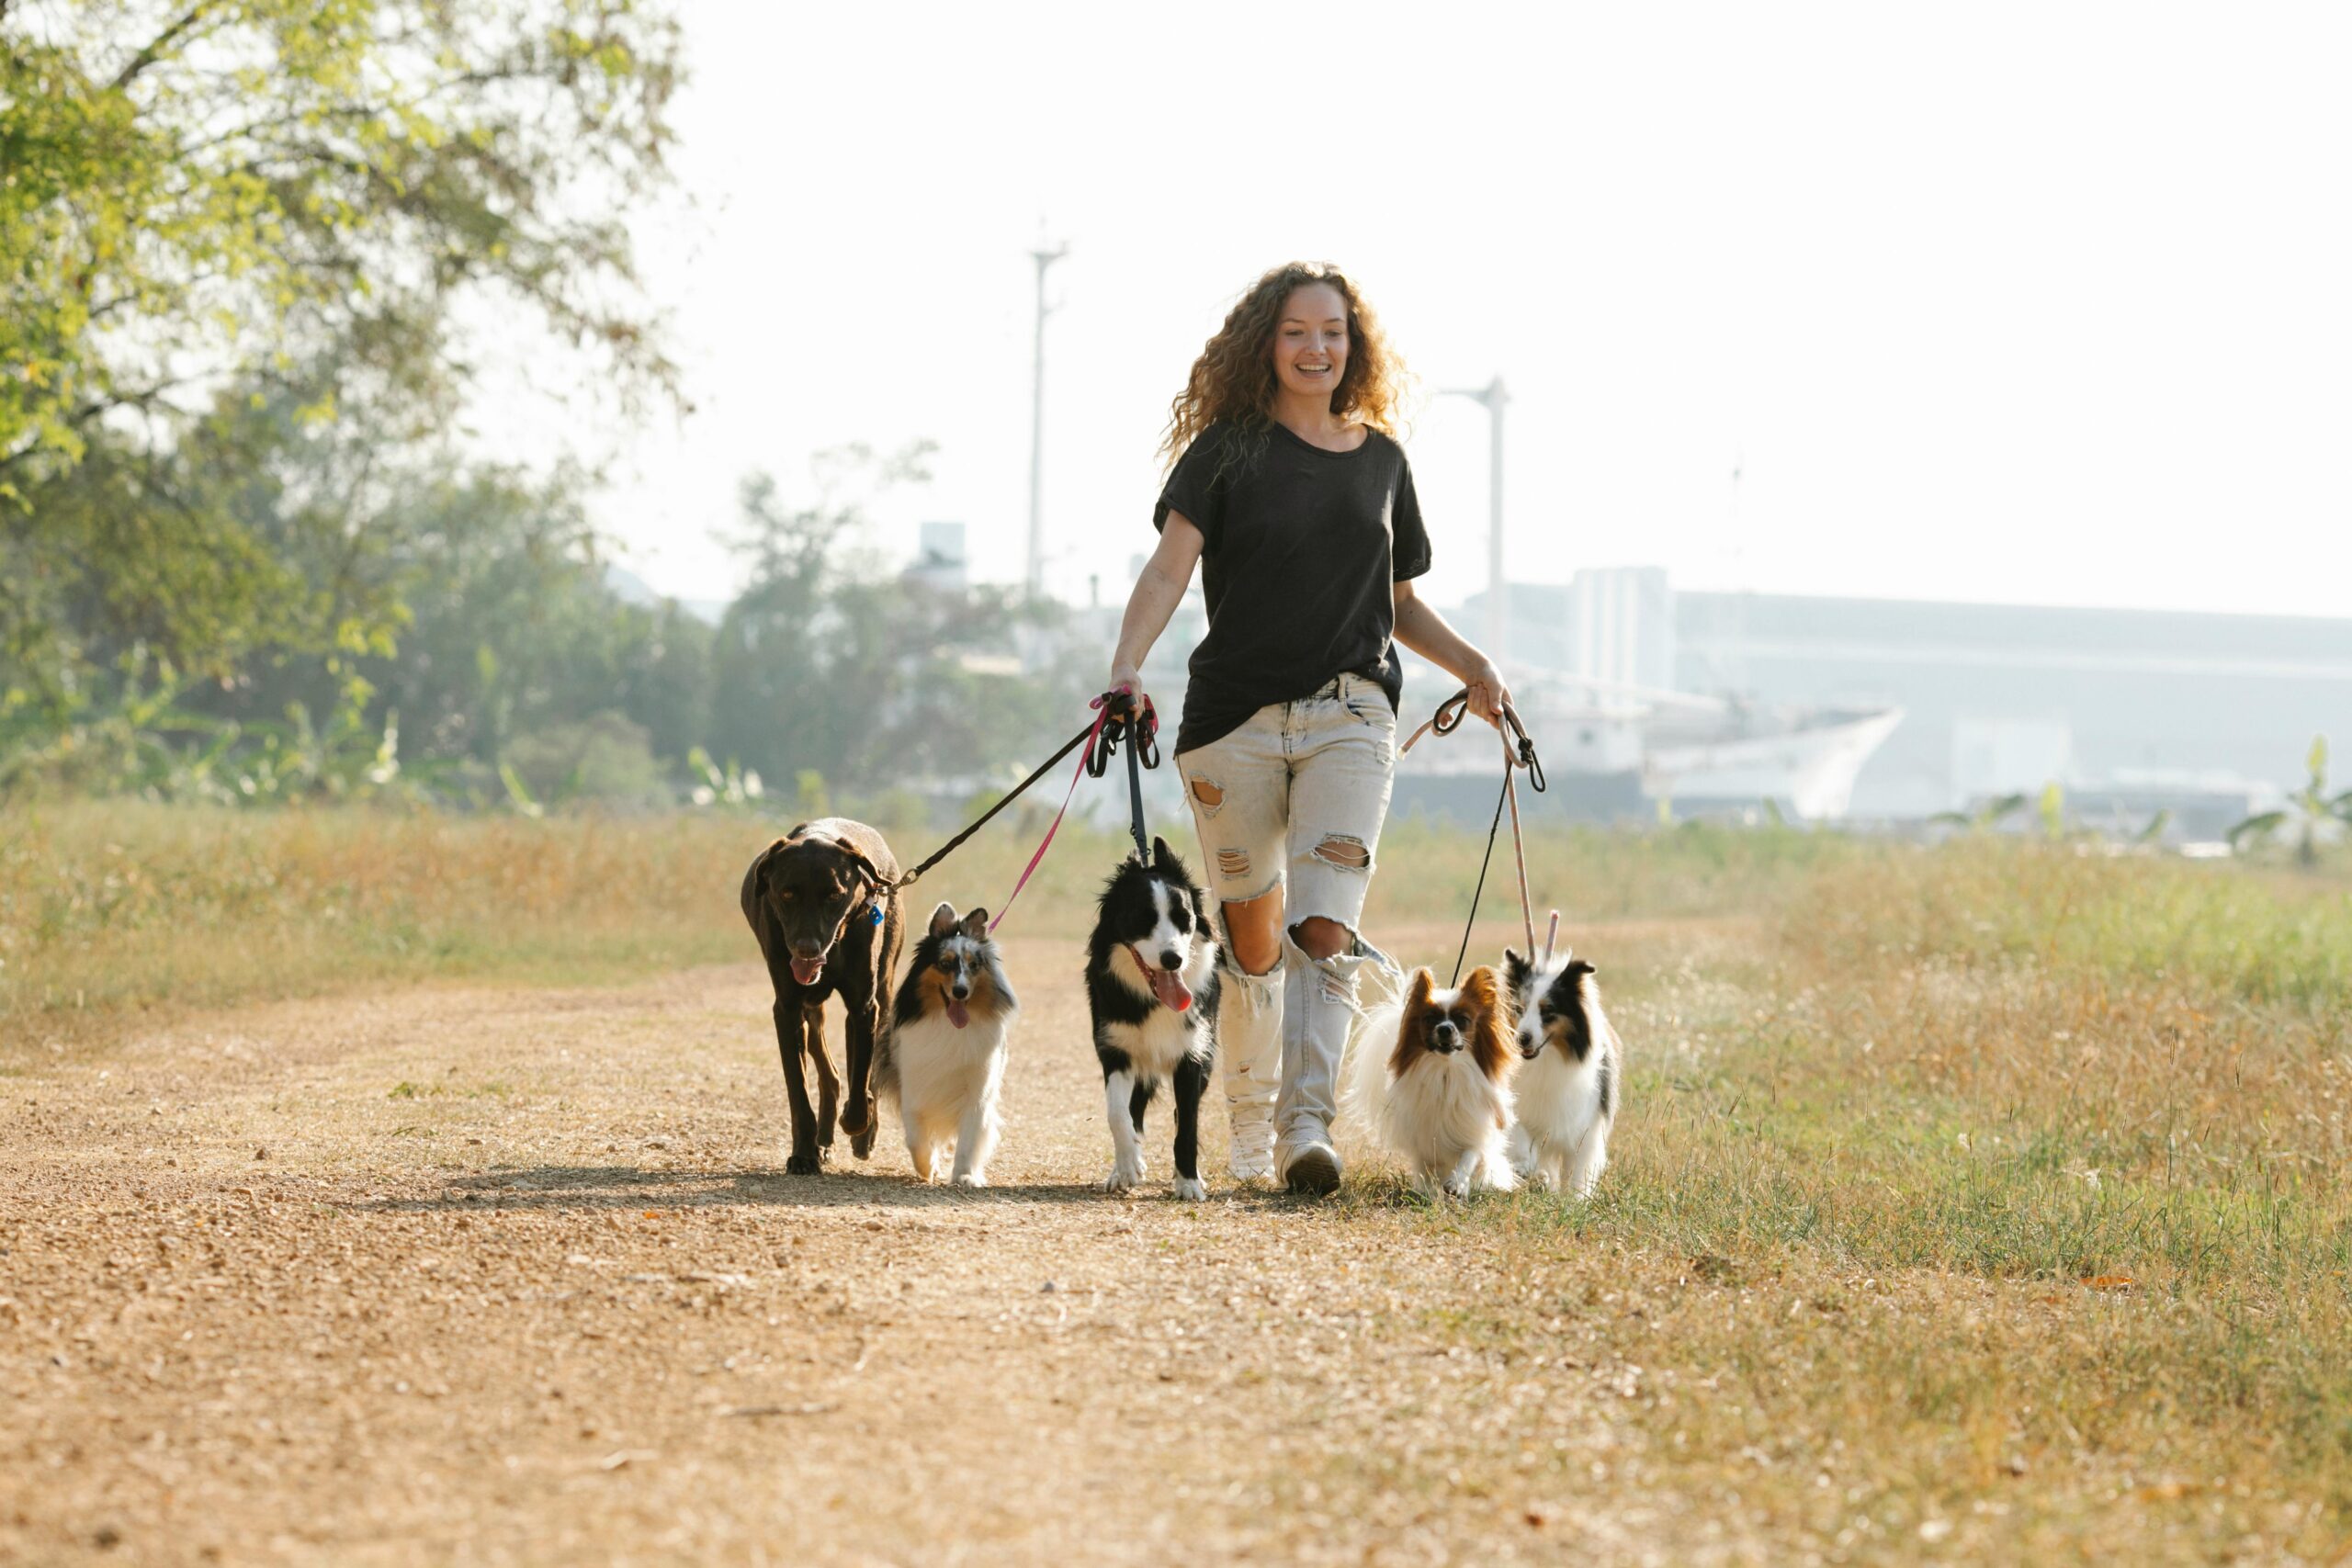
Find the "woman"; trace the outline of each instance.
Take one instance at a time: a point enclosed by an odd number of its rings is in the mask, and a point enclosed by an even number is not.
[[[1193,366],[1161,449],[1174,462],[1153,517],[1160,537],[1127,603],[1109,685],[1143,694],[1140,667],[1201,565],[1209,627],[1193,656],[1174,755],[1193,809],[1210,887],[1222,903],[1230,979],[1218,1029],[1237,1178],[1275,1177],[1295,1190],[1328,1194],[1341,1178],[1331,1138],[1337,1077],[1363,965],[1383,962],[1356,934],[1391,788],[1401,670],[1393,644],[1399,641],[1465,683],[1471,710],[1493,723],[1510,695],[1497,667],[1416,595],[1411,581],[1430,568],[1430,548],[1404,453],[1394,437],[1403,371],[1353,285],[1333,266],[1295,263],[1269,272],[1239,300]]]

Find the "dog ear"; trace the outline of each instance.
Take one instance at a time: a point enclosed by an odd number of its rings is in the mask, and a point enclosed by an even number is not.
[[[1518,953],[1516,950],[1508,946],[1504,951],[1504,974],[1508,989],[1515,996],[1523,986],[1531,971],[1531,961]]]
[[[1165,870],[1176,864],[1176,857],[1163,837],[1155,835],[1152,840],[1152,866],[1157,869]]]
[[[986,940],[988,932],[988,912],[984,908],[977,907],[964,918],[961,930],[965,936],[975,941]]]
[[[1465,1000],[1483,1015],[1494,1014],[1498,1010],[1499,983],[1497,971],[1490,965],[1480,965],[1471,971],[1463,983],[1462,991]]]
[[[1582,995],[1584,977],[1598,973],[1593,964],[1579,959],[1572,959],[1554,982],[1549,990],[1549,998],[1556,1010],[1568,1011],[1577,1005]]]
[[[741,894],[742,912],[756,932],[762,929],[761,908],[768,897],[768,875],[771,865],[783,845],[783,840],[779,840],[763,849],[748,866]]]
[[[929,934],[933,937],[944,937],[956,927],[956,918],[955,910],[951,903],[943,900],[933,910],[929,925]]]
[[[1427,1009],[1435,987],[1433,972],[1425,966],[1416,969],[1408,989],[1405,1005],[1408,1014]]]

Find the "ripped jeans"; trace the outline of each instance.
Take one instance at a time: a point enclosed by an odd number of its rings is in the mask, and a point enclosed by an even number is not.
[[[1359,995],[1367,965],[1390,981],[1396,967],[1357,935],[1380,831],[1390,799],[1396,750],[1396,715],[1384,690],[1368,677],[1342,673],[1307,698],[1266,705],[1227,736],[1175,757],[1193,814],[1211,893],[1222,902],[1241,903],[1281,890],[1286,934],[1310,917],[1332,920],[1357,936],[1350,950],[1326,959],[1311,959],[1286,935],[1275,970],[1264,975],[1243,974],[1227,946],[1227,984],[1219,1020],[1219,1054],[1239,1169],[1249,1148],[1265,1149],[1277,1134],[1285,1143],[1329,1138],[1336,1110],[1338,1076],[1346,1041],[1370,995]]]

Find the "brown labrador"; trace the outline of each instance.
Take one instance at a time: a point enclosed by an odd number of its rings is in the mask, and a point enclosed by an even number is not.
[[[848,1092],[839,1120],[858,1159],[870,1155],[876,1119],[869,1083],[872,1059],[905,929],[898,864],[876,829],[847,818],[827,818],[797,826],[754,858],[742,886],[742,907],[766,960],[775,991],[774,1018],[791,1109],[791,1146],[786,1173],[815,1175],[831,1146],[840,1085],[824,1047],[822,1003],[838,994],[845,1010]],[[820,1100],[811,1105],[801,1061],[805,1052],[819,1078]]]

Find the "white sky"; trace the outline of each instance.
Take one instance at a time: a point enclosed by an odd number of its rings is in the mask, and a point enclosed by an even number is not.
[[[1158,486],[1153,451],[1171,394],[1235,295],[1264,267],[1293,256],[1337,259],[1358,278],[1426,387],[1510,384],[1507,552],[1513,579],[1564,581],[1580,566],[1662,562],[1680,587],[2352,615],[2352,6],[1437,6],[772,5],[684,0],[695,79],[678,109],[683,202],[639,225],[653,298],[671,312],[695,413],[635,437],[598,515],[663,592],[727,597],[736,567],[709,538],[752,467],[801,486],[810,452],[847,441],[937,440],[936,481],[878,507],[881,544],[910,552],[919,519],[966,521],[978,577],[1018,580],[1026,530],[1033,246],[1044,224],[1072,247],[1051,284],[1045,504],[1052,587],[1123,598]],[[1429,592],[1450,603],[1485,581],[1486,414],[1445,397],[1421,408],[1408,449],[1439,553]],[[1745,464],[1736,532],[1729,474]]]

